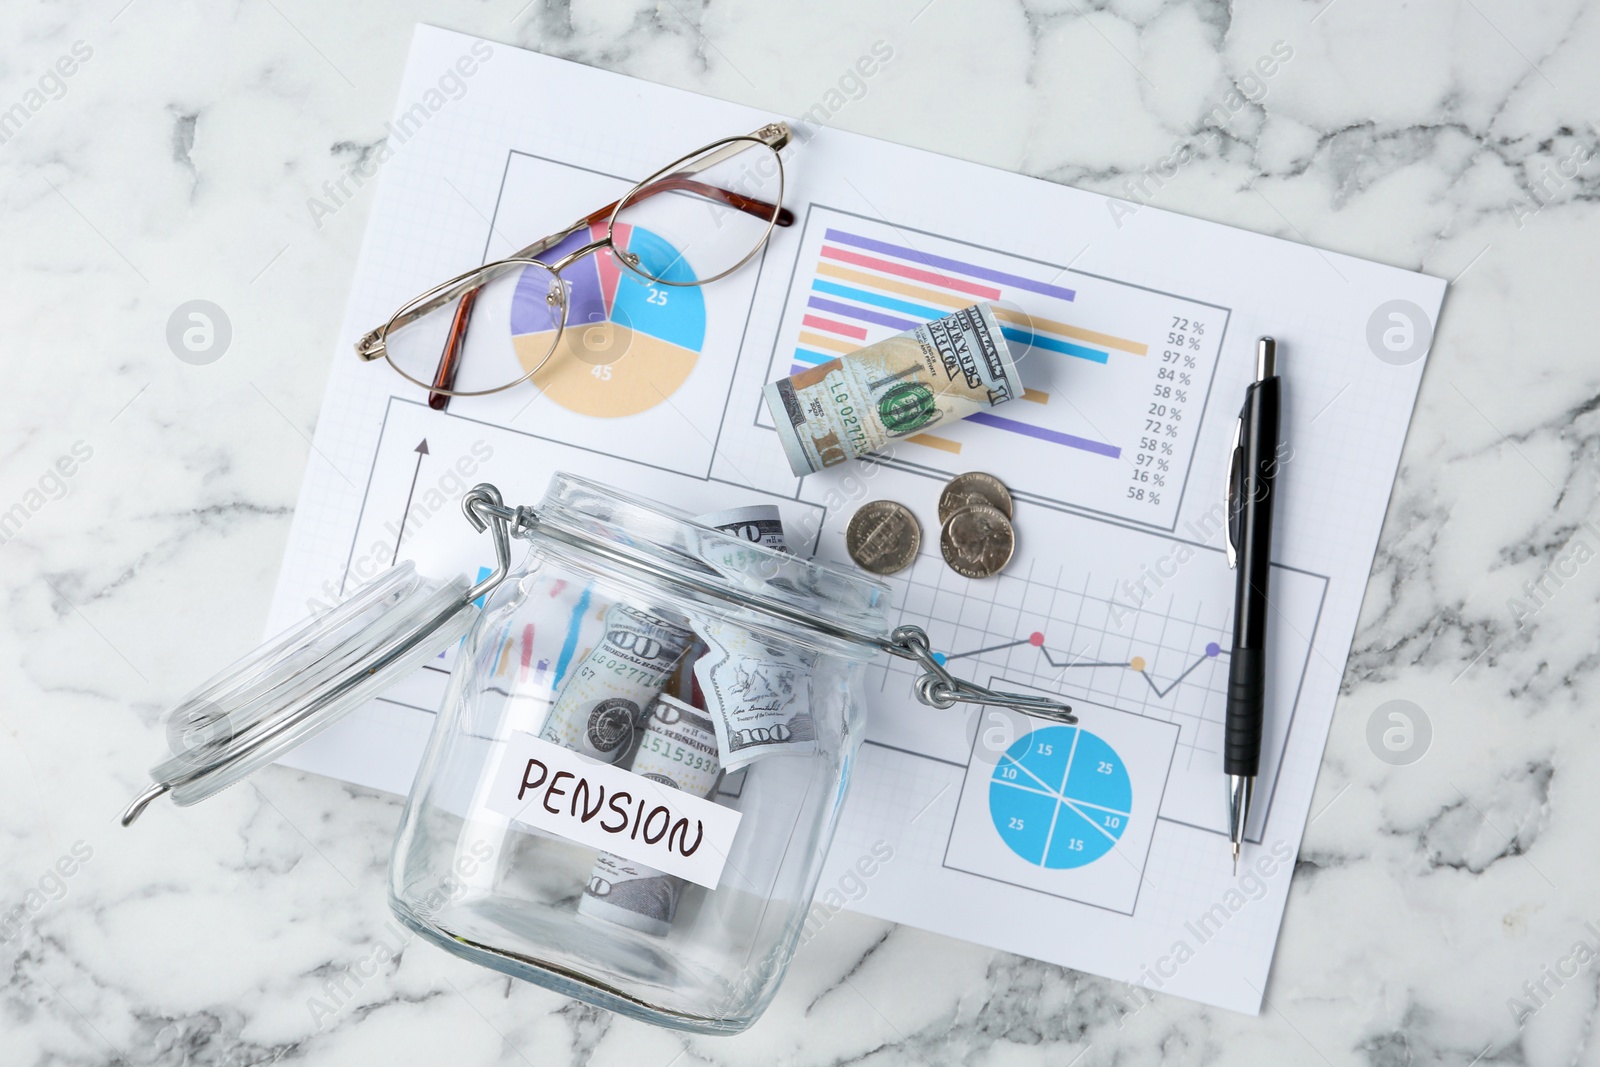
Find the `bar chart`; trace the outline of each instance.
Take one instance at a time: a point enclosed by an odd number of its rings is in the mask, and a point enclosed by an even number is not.
[[[1223,308],[831,208],[813,206],[808,215],[770,368],[770,378],[787,376],[980,301],[993,304],[1022,379],[1019,400],[898,441],[886,462],[934,477],[988,467],[1008,470],[1013,491],[1039,500],[1169,528],[1175,523],[1229,313]]]

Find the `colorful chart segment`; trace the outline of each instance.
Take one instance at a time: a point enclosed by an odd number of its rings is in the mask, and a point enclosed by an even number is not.
[[[681,386],[695,367],[706,337],[706,313],[703,294],[696,286],[654,285],[622,268],[608,249],[573,263],[561,276],[567,287],[568,310],[566,326],[555,353],[531,379],[552,401],[571,412],[602,418],[617,418],[642,413],[663,402]],[[546,294],[546,274],[531,267],[520,278],[511,303],[510,330],[515,351],[525,369],[531,369],[549,352],[553,336]],[[675,247],[647,229],[618,224],[613,236],[619,246],[637,255],[652,273],[673,282],[693,282],[696,276]],[[576,232],[543,256],[549,264],[605,234],[604,224]]]
[[[990,779],[989,806],[994,828],[1010,850],[1027,863],[1049,869],[1079,868],[1107,854],[1127,830],[1133,798],[1131,779],[1119,754],[1101,738],[1078,727],[1052,726],[1029,733],[1012,744],[997,763]]]
[[[807,309],[793,354],[792,373],[818,365],[870,343],[885,331],[903,331],[978,301],[1001,302],[1021,293],[1069,304],[1078,298],[1073,289],[834,227],[826,227],[807,298]],[[1114,351],[1129,357],[1147,356],[1147,344],[1033,315],[1005,306],[996,309],[1005,338],[1026,350],[1106,365]],[[1121,446],[1043,425],[1031,419],[982,412],[969,420],[990,428],[1110,458],[1121,457]],[[959,443],[923,433],[909,438],[909,442],[959,454]],[[1021,399],[1037,404],[1049,403],[1047,391],[1028,389]]]

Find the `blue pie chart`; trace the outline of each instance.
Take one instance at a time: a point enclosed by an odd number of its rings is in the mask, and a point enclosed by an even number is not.
[[[1124,762],[1108,742],[1082,728],[1062,725],[1035,730],[1014,742],[998,761],[990,778],[989,807],[994,827],[1009,849],[1027,863],[1050,870],[1085,866],[1108,853],[1126,831],[1132,808],[1132,785]]]

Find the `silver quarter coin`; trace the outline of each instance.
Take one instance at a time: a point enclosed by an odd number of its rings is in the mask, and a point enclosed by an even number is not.
[[[915,558],[920,547],[921,531],[915,515],[905,505],[892,501],[880,500],[866,503],[852,516],[846,531],[846,546],[851,559],[863,569],[878,574],[892,574],[908,566]]]
[[[989,474],[978,472],[970,472],[956,476],[945,485],[938,502],[938,513],[941,524],[945,523],[951,515],[965,507],[985,505],[1000,511],[1008,520],[1014,517],[1013,501],[1005,485]]]
[[[1000,571],[1011,560],[1015,547],[1015,531],[1009,519],[998,509],[985,505],[974,505],[953,512],[943,525],[941,532],[941,550],[947,564],[960,575],[978,579],[991,577]]]

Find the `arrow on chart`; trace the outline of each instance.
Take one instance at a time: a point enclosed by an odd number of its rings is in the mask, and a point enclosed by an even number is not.
[[[396,534],[396,543],[391,561],[391,567],[397,562],[399,548],[403,537],[409,516],[409,512],[423,459],[429,452],[428,443],[424,437],[414,450],[417,454],[417,459],[400,522],[399,528]]]

